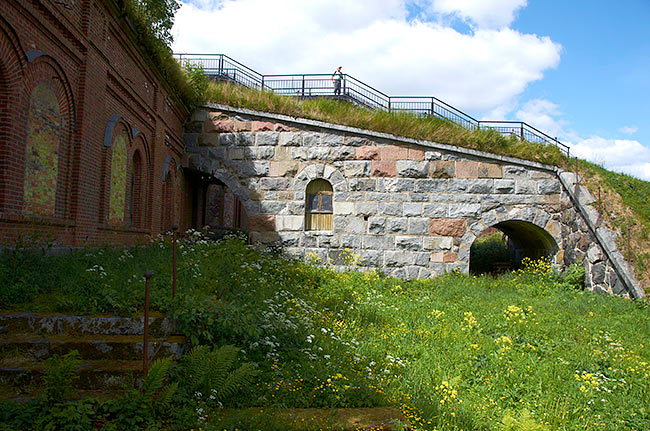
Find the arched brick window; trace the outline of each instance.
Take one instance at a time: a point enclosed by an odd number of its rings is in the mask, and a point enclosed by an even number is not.
[[[23,195],[23,207],[25,213],[40,216],[55,216],[57,184],[59,176],[59,162],[62,138],[65,130],[65,121],[62,116],[56,92],[50,83],[46,81],[40,81],[33,88],[30,95],[27,128],[27,137],[25,157],[25,175]]]
[[[312,230],[321,231],[332,230],[333,222],[333,190],[331,184],[327,181],[323,179],[314,179],[306,186],[306,205],[305,226],[306,230]]]
[[[142,228],[143,226],[144,201],[143,188],[143,162],[139,150],[136,150],[133,155],[132,159],[131,176],[129,202],[129,213],[131,225],[137,228]]]
[[[121,130],[115,137],[112,144],[111,151],[110,185],[108,222],[112,225],[121,225],[125,223],[126,190],[127,176],[127,150],[128,136],[125,130]]]
[[[20,154],[22,175],[18,198],[24,214],[28,215],[63,218],[69,216],[69,202],[71,178],[71,165],[73,149],[71,145],[75,121],[75,112],[73,96],[66,76],[58,63],[51,57],[39,51],[32,50],[25,53],[28,60],[23,82],[24,118],[25,135],[22,149],[25,153]]]
[[[24,89],[24,68],[26,60],[17,35],[12,27],[0,16],[0,162],[0,214],[16,213],[22,211],[22,197],[24,186],[23,182],[24,168],[23,164],[26,127],[25,118],[28,108],[28,94],[21,94]]]

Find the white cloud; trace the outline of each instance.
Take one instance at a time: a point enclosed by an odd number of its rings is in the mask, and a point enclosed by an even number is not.
[[[625,126],[621,128],[618,130],[622,133],[631,135],[636,133],[638,131],[638,127],[634,126]]]
[[[650,181],[650,148],[643,146],[637,140],[614,139],[607,139],[595,136],[581,140],[572,146],[572,151],[579,157],[592,161],[612,170],[625,173]]]
[[[477,113],[495,110],[506,113],[529,83],[542,78],[545,70],[556,67],[559,62],[561,46],[547,37],[520,33],[509,28],[491,29],[477,29],[471,34],[464,34],[434,21],[407,20],[407,1],[430,9],[433,3],[422,0],[309,0],[194,0],[194,4],[183,4],[176,17],[174,52],[225,53],[263,74],[296,73],[331,73],[337,65],[342,65],[345,72],[388,94],[395,95],[433,95],[462,110]],[[498,15],[511,16],[525,1],[501,0],[489,9]],[[487,9],[468,2],[460,8],[469,18],[483,22]]]
[[[552,137],[557,137],[563,139],[567,139],[567,134],[564,130],[565,123],[561,120],[554,118],[560,115],[559,106],[545,99],[536,99],[526,102],[522,108],[515,113],[515,117],[519,120],[525,122]]]
[[[488,1],[482,0],[434,0],[433,5],[433,10],[438,13],[454,15],[461,19],[472,23],[479,28],[503,28],[508,26],[514,21],[517,10],[526,6],[528,0],[492,0]]]
[[[601,165],[608,169],[629,174],[645,180],[650,180],[650,148],[643,146],[637,140],[615,139],[609,139],[597,136],[593,136],[589,138],[582,138],[576,132],[566,129],[566,122],[558,117],[562,114],[558,105],[543,99],[535,99],[528,102],[515,114],[516,118],[531,125],[553,137],[559,137],[561,141],[570,146],[572,154],[579,157]]]
[[[330,73],[341,64],[346,72],[389,95],[432,95],[462,110],[488,120],[505,120],[518,105],[520,95],[531,82],[542,79],[545,71],[558,65],[562,47],[547,37],[521,33],[509,28],[518,10],[526,5],[526,0],[355,0],[192,0],[179,9],[174,30],[174,52],[224,53],[263,74],[300,73]],[[535,99],[527,102],[514,113],[515,117],[571,145],[573,154],[650,181],[650,150],[634,140],[610,139],[595,136],[585,139],[567,128],[558,106],[549,100]],[[473,31],[466,35],[443,23],[450,15],[469,23]],[[407,6],[417,5],[422,12],[418,19],[408,20]],[[627,126],[620,129],[621,133],[634,134],[637,127]]]

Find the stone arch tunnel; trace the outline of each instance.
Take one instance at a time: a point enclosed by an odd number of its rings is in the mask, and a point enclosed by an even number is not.
[[[530,257],[551,256],[558,267],[582,261],[587,275],[585,282],[588,288],[639,297],[645,294],[611,239],[612,234],[595,224],[587,190],[576,183],[575,175],[563,172],[553,166],[436,143],[422,141],[326,123],[217,105],[209,105],[194,114],[185,137],[187,148],[186,168],[212,175],[228,186],[239,198],[247,213],[251,241],[266,243],[281,243],[286,250],[295,254],[314,253],[337,264],[343,251],[351,250],[361,256],[365,265],[405,279],[430,277],[454,270],[468,271],[471,245],[480,233],[492,226],[504,232],[520,255]],[[318,230],[306,222],[314,210],[306,186],[316,179],[327,181],[332,187],[325,206],[318,206],[318,211],[327,213],[327,223],[318,223]]]

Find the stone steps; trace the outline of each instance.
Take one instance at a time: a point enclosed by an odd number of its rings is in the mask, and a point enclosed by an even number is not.
[[[141,314],[134,317],[126,317],[105,315],[95,316],[68,315],[24,312],[0,313],[0,335],[15,333],[61,334],[78,335],[100,334],[105,335],[142,335],[144,326],[144,318]],[[164,336],[177,333],[171,319],[159,313],[151,313],[149,319],[149,335],[154,336]]]
[[[112,358],[119,358],[123,360],[137,360],[142,358],[143,352],[143,335],[87,335],[79,337],[64,335],[48,335],[44,337],[37,334],[14,334],[9,336],[4,336],[0,342],[0,352],[14,350],[33,359],[45,359],[55,354],[63,355],[72,350],[77,350],[82,358],[90,360],[97,360],[104,359],[108,356]],[[185,338],[181,336],[170,336],[165,338],[149,338],[148,343],[149,357],[153,359],[166,356],[173,356],[175,360],[180,358]]]
[[[108,359],[106,360],[83,360],[77,372],[78,377],[71,380],[72,387],[80,389],[89,389],[102,390],[122,388],[129,379],[129,374],[136,379],[142,378],[143,360],[118,360]],[[23,385],[41,385],[45,371],[45,361],[29,361],[19,360],[14,363],[6,360],[0,368],[0,382],[19,387]]]
[[[73,350],[78,350],[81,361],[76,378],[71,381],[72,387],[86,391],[104,391],[119,390],[130,380],[140,381],[142,377],[143,332],[144,320],[142,314],[133,317],[62,315],[20,312],[0,313],[0,389],[4,394],[3,398],[19,398],[29,394],[42,392],[45,360],[55,354],[61,356]],[[149,319],[150,335],[148,341],[149,360],[170,356],[176,361],[182,355],[185,339],[175,328],[171,319],[161,314],[152,314]]]

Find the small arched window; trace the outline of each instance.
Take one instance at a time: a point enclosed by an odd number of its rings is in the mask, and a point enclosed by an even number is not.
[[[328,181],[321,179],[315,179],[308,184],[306,190],[306,211],[305,224],[306,230],[312,230],[321,231],[332,230],[333,222],[333,190],[331,185]]]
[[[135,150],[132,160],[131,179],[129,201],[129,213],[131,225],[137,228],[142,228],[142,218],[144,204],[143,200],[142,159],[140,155],[140,151]]]
[[[122,131],[115,138],[112,145],[111,164],[110,201],[109,199],[109,224],[114,225],[123,225],[125,221],[126,189],[127,175],[127,140],[126,131]]]
[[[42,81],[37,84],[30,95],[30,103],[28,117],[27,139],[25,163],[24,200],[24,209],[26,213],[41,216],[54,216],[57,186],[59,161],[60,144],[65,125],[55,90],[49,82]]]

